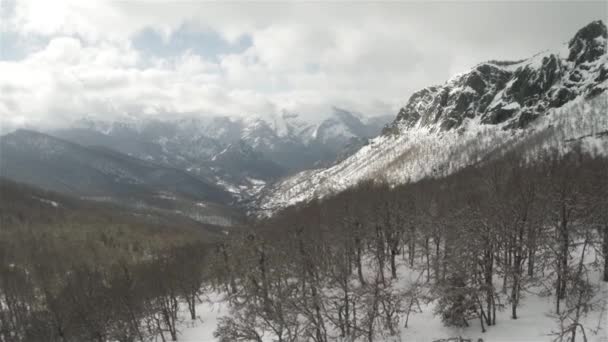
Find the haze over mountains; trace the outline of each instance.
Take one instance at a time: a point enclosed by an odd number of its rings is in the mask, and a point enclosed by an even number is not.
[[[86,147],[38,132],[25,130],[19,130],[0,137],[0,153],[2,161],[0,165],[0,175],[9,179],[77,197],[99,201],[112,202],[135,208],[155,208],[173,212],[179,212],[190,217],[197,217],[201,222],[227,224],[239,216],[227,206],[235,201],[231,193],[209,180],[176,168],[161,165],[135,158],[104,147]]]
[[[142,117],[133,117],[120,121],[101,121],[84,118],[67,127],[43,133],[30,130],[19,130],[0,137],[1,160],[0,173],[3,177],[80,197],[157,208],[182,210],[188,213],[212,211],[201,216],[215,216],[218,209],[208,204],[221,207],[224,214],[233,210],[226,208],[248,200],[267,184],[295,172],[323,165],[329,165],[366,143],[367,139],[377,135],[389,119],[381,117],[368,118],[335,107],[333,112],[329,117],[318,122],[307,122],[295,114],[285,113],[278,116],[237,118],[223,117],[201,118],[182,118],[171,120],[146,119]]]
[[[164,208],[172,207],[157,201],[183,201],[189,212],[203,210],[197,203],[211,203],[223,208],[238,205],[268,213],[288,205],[345,189],[365,179],[381,179],[396,183],[408,182],[427,176],[445,175],[465,166],[482,161],[501,151],[523,145],[526,152],[545,144],[555,144],[556,133],[563,141],[608,130],[602,105],[608,78],[608,59],[606,51],[606,25],[600,21],[594,21],[577,32],[561,51],[546,51],[521,61],[490,61],[479,64],[467,72],[453,77],[443,85],[427,87],[413,94],[391,123],[379,134],[389,117],[369,118],[335,107],[330,116],[317,122],[310,122],[293,113],[284,112],[279,115],[232,117],[183,117],[161,120],[136,115],[123,120],[105,121],[84,118],[64,128],[42,133],[21,130],[1,137],[2,161],[0,173],[4,177],[72,195]],[[578,116],[571,113],[588,101],[595,101],[587,112]],[[605,139],[599,138],[598,145],[606,145]],[[544,139],[537,138],[542,132],[546,133]],[[379,135],[369,143],[367,139]]]

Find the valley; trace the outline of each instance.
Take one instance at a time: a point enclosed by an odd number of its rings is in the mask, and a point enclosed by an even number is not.
[[[488,60],[450,77],[447,81],[409,92],[397,111],[381,116],[387,106],[376,104],[382,110],[366,113],[333,104],[313,116],[308,110],[320,108],[314,96],[304,97],[312,104],[301,113],[266,103],[249,112],[170,111],[160,105],[151,110],[116,111],[110,115],[80,113],[55,125],[20,124],[0,136],[0,342],[212,342],[292,342],[511,341],[600,342],[608,339],[608,68],[608,30],[604,21],[595,19],[578,28],[561,47],[512,61]],[[258,49],[275,41],[253,37],[244,53],[246,63],[275,63],[281,49],[257,57]],[[228,70],[237,52],[218,53],[218,74],[204,80],[237,77]],[[306,72],[337,72],[323,66],[337,51],[318,55],[319,64],[304,63]],[[253,101],[245,90],[220,97],[217,84],[212,92],[223,106],[238,95]],[[180,58],[191,73],[214,68],[212,62],[194,67]],[[289,80],[302,87],[312,80],[296,73]],[[281,81],[264,74],[273,81],[261,93],[281,87]],[[18,106],[0,96],[0,111]],[[339,51],[345,67],[352,57],[348,49]],[[187,81],[167,88],[166,98],[172,94]],[[3,86],[6,98],[20,90]],[[134,82],[137,67],[129,69],[129,82]],[[167,67],[158,59],[150,59],[149,65]],[[348,48],[363,44],[360,36]],[[303,58],[297,48],[290,58]],[[76,63],[63,55],[62,63]],[[236,50],[238,38],[228,45]],[[197,77],[179,74],[186,81]],[[336,89],[319,87],[329,94]],[[163,75],[148,71],[147,77]]]

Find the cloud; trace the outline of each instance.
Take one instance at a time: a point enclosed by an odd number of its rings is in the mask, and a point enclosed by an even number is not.
[[[429,3],[263,3],[255,2],[213,3],[150,1],[136,2],[101,1],[31,1],[3,2],[0,32],[5,51],[0,58],[0,122],[4,130],[24,125],[43,126],[63,125],[84,115],[111,118],[127,115],[263,115],[289,110],[311,117],[326,115],[334,105],[370,115],[395,113],[412,92],[426,86],[443,82],[455,73],[464,71],[481,61],[492,59],[520,59],[547,48],[557,48],[571,37],[577,29],[606,11],[606,3],[549,3],[476,3],[435,2]]]

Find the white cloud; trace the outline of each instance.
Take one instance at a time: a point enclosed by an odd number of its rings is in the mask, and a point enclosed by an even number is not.
[[[11,127],[22,125],[59,125],[84,115],[112,116],[128,114],[160,115],[185,113],[196,115],[222,114],[229,115],[268,114],[287,109],[310,115],[324,115],[334,105],[369,114],[394,113],[413,91],[425,86],[441,82],[483,60],[522,58],[546,48],[555,48],[607,6],[600,3],[515,3],[313,3],[214,3],[147,1],[128,2],[110,1],[23,1],[14,2],[4,18],[1,31],[14,33],[26,43],[32,37],[46,37],[45,45],[27,53],[22,60],[0,61],[0,125]],[[164,40],[179,39],[179,29],[216,32],[229,45],[249,36],[252,45],[241,52],[226,52],[211,56],[201,56],[186,50],[167,57],[152,56],[136,49],[131,42],[144,28],[163,34]],[[205,48],[206,41],[188,41],[190,45]]]

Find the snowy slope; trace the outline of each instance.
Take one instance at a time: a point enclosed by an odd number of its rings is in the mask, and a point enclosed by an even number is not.
[[[482,333],[477,320],[471,320],[469,327],[446,327],[434,313],[437,303],[436,299],[427,303],[421,299],[408,319],[407,327],[401,322],[398,336],[390,336],[386,334],[377,337],[377,341],[396,342],[406,341],[429,342],[448,342],[447,339],[460,337],[474,341],[509,342],[526,342],[555,341],[556,337],[555,333],[559,331],[559,324],[554,310],[555,306],[554,297],[546,294],[545,286],[541,283],[526,286],[520,305],[518,320],[511,319],[509,310],[498,310],[497,315],[498,324],[486,327],[487,331]],[[218,341],[213,335],[220,317],[231,316],[230,304],[226,301],[225,294],[211,292],[204,296],[202,302],[197,307],[197,320],[189,320],[189,313],[184,304],[181,316],[179,342],[211,342]],[[599,291],[593,300],[594,308],[582,317],[581,323],[585,327],[587,342],[605,342],[608,338],[608,331],[604,323],[606,311],[608,307],[608,284],[601,281],[599,272],[591,272],[590,281]],[[396,286],[405,290],[411,287],[420,278],[420,270],[411,269],[400,260],[398,265],[400,277]],[[263,337],[263,341],[273,341],[272,333]],[[422,295],[428,294],[429,289],[422,285],[421,290]],[[595,255],[589,255],[587,259],[589,264],[593,263]]]
[[[385,134],[374,139],[356,153],[339,164],[326,169],[309,170],[283,180],[262,192],[257,205],[262,214],[268,214],[283,207],[343,190],[367,179],[384,180],[397,184],[418,180],[424,177],[446,175],[465,166],[481,162],[495,153],[518,148],[532,157],[538,150],[553,147],[566,151],[579,140],[587,150],[605,154],[608,150],[608,119],[605,90],[608,86],[608,56],[606,46],[606,26],[598,20],[580,30],[561,51],[541,53],[527,60],[515,62],[488,62],[478,65],[468,72],[454,77],[441,86],[428,87],[412,95],[408,102],[400,111],[392,125],[385,130]]]

